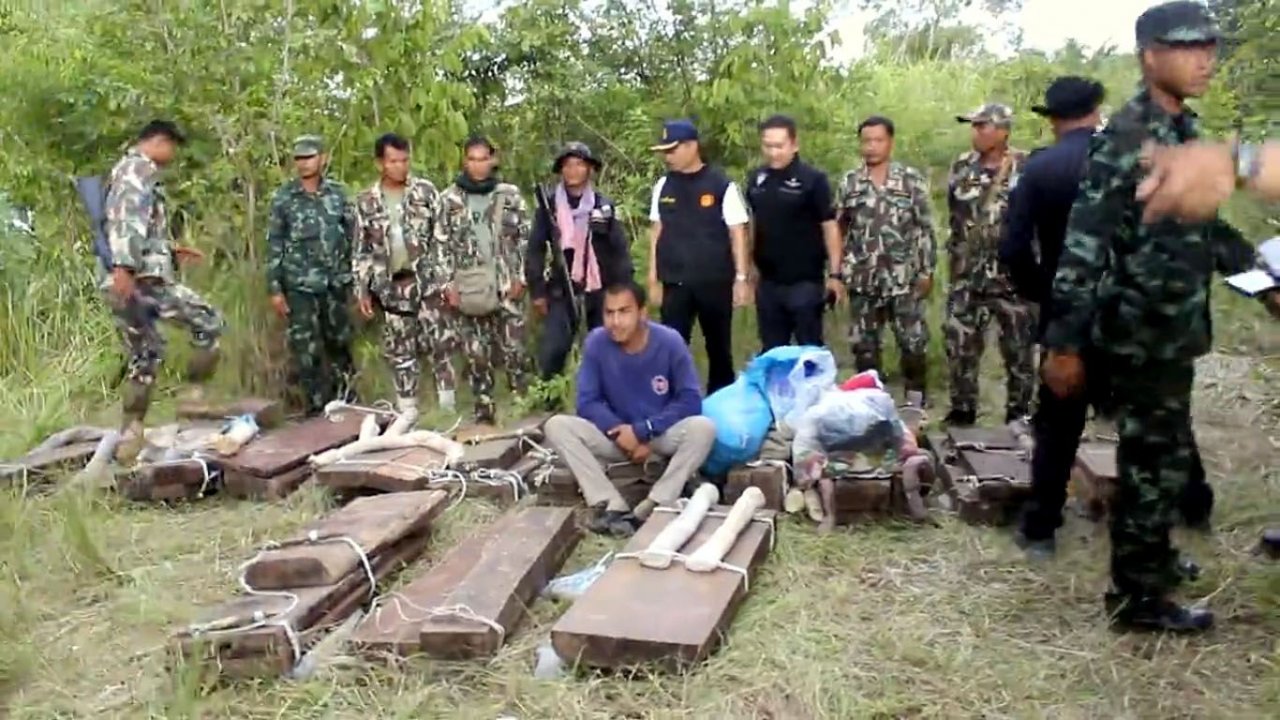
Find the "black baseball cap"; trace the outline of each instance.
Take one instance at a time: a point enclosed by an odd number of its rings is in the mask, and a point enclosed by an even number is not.
[[[1135,24],[1136,41],[1139,48],[1147,48],[1154,44],[1171,45],[1190,45],[1215,43],[1221,40],[1221,33],[1208,10],[1202,3],[1180,0],[1153,6],[1139,16]]]
[[[1046,91],[1043,104],[1032,106],[1031,111],[1039,115],[1065,120],[1069,120],[1084,117],[1096,110],[1105,97],[1105,90],[1101,83],[1087,78],[1076,76],[1063,76],[1054,80]]]

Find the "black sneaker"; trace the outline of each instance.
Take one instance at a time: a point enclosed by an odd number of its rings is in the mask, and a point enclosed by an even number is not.
[[[957,426],[966,427],[976,425],[976,411],[972,410],[962,410],[952,409],[946,416],[943,423],[949,426]]]
[[[1028,559],[1033,562],[1045,562],[1053,559],[1056,554],[1056,540],[1052,537],[1041,539],[1031,539],[1020,530],[1014,532],[1014,541],[1025,553]]]
[[[1268,529],[1263,532],[1258,545],[1257,551],[1271,559],[1280,559],[1280,529]]]
[[[636,518],[629,511],[601,510],[593,517],[588,526],[591,531],[597,534],[615,537],[629,537],[634,534],[637,528]]]
[[[1187,607],[1166,599],[1136,599],[1113,592],[1107,592],[1104,602],[1112,629],[1119,631],[1152,631],[1191,634],[1204,632],[1212,627],[1214,620],[1212,612],[1203,608]]]

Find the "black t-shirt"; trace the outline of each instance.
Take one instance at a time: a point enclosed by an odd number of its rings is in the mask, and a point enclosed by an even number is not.
[[[782,284],[802,282],[823,282],[827,255],[821,223],[835,219],[830,183],[825,173],[805,163],[798,156],[786,167],[779,170],[761,166],[748,175],[745,196],[754,219],[753,258],[762,279]]]

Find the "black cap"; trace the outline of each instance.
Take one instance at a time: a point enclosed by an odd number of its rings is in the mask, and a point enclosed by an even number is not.
[[[565,144],[555,158],[553,164],[553,173],[560,173],[564,160],[570,157],[576,157],[586,162],[598,172],[602,167],[602,162],[596,158],[589,147],[584,142],[572,141]]]
[[[1221,39],[1221,34],[1207,8],[1202,3],[1180,0],[1153,6],[1139,16],[1135,25],[1136,42],[1139,48],[1146,48],[1153,44],[1180,45],[1215,43]]]
[[[1087,78],[1075,76],[1064,76],[1055,79],[1045,92],[1044,104],[1031,106],[1032,112],[1044,116],[1065,120],[1069,120],[1084,117],[1096,110],[1105,97],[1105,90],[1101,83]]]

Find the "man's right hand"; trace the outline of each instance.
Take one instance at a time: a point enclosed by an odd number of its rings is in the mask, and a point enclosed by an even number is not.
[[[132,269],[117,266],[112,269],[112,291],[116,298],[122,305],[128,302],[133,296],[135,292],[135,281]]]
[[[284,318],[288,316],[289,312],[289,308],[285,297],[282,293],[272,294],[270,299],[273,307],[279,317]]]
[[[648,305],[655,307],[661,307],[663,298],[663,285],[655,278],[650,277],[648,283]]]
[[[608,435],[623,452],[630,458],[640,444],[631,426],[627,424],[623,424],[613,428],[609,431]]]
[[[358,308],[361,315],[364,319],[371,319],[374,315],[374,308],[372,298],[369,296],[362,296],[358,298]]]
[[[444,288],[444,298],[448,307],[456,309],[460,307],[460,295],[457,289],[453,285],[449,285]]]
[[[548,313],[549,304],[548,303],[548,299],[544,297],[533,299],[532,304],[535,310],[540,317],[545,317]]]

